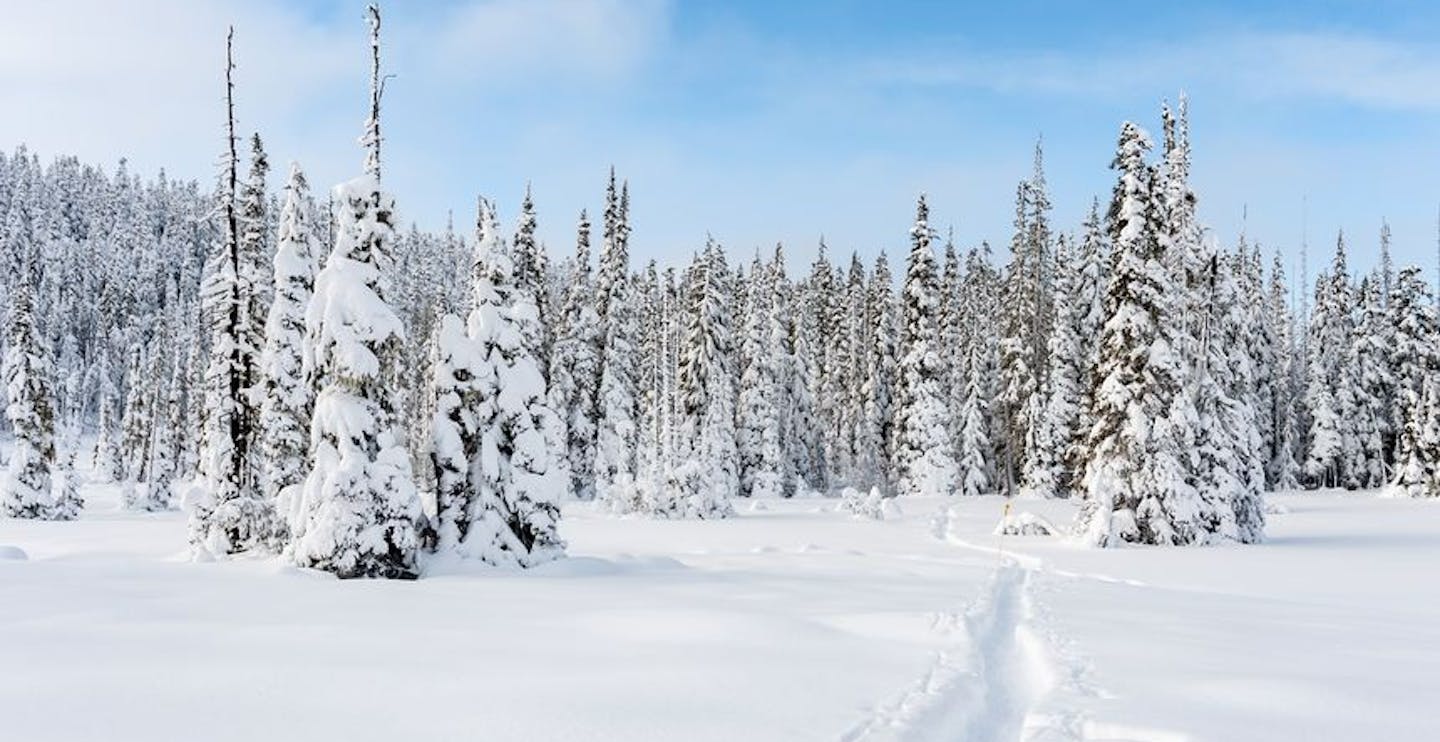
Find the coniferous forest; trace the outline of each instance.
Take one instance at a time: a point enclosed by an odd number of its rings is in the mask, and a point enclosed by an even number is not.
[[[1389,232],[1335,236],[1333,256],[1314,280],[1285,274],[1281,258],[1238,235],[1217,235],[1198,220],[1186,99],[1160,108],[1154,136],[1136,122],[1120,125],[1110,166],[1114,184],[1079,225],[1054,223],[1041,146],[1035,146],[1033,173],[1015,187],[1013,230],[1004,245],[956,245],[931,223],[924,194],[911,214],[890,214],[896,243],[870,262],[825,248],[808,267],[788,260],[784,244],[750,256],[706,240],[685,263],[636,265],[629,257],[631,188],[623,173],[596,173],[598,208],[577,215],[546,213],[540,195],[516,183],[514,206],[483,194],[469,223],[429,232],[401,222],[406,196],[385,191],[380,12],[372,7],[369,105],[353,180],[330,188],[268,161],[262,134],[245,134],[233,115],[235,43],[226,40],[224,152],[215,182],[184,182],[61,157],[45,163],[22,146],[0,157],[0,244],[6,425],[14,441],[1,494],[7,517],[69,521],[82,512],[76,458],[93,459],[93,477],[120,485],[126,509],[186,511],[191,551],[204,559],[255,551],[345,577],[415,578],[430,553],[530,568],[564,554],[559,503],[580,499],[616,515],[671,519],[726,519],[746,499],[831,496],[856,513],[879,512],[889,499],[921,495],[1068,498],[1080,504],[1074,530],[1088,544],[1196,545],[1265,540],[1268,491],[1327,488],[1374,489],[1399,497],[1440,497],[1440,364],[1435,296],[1419,267],[1391,265]],[[573,246],[538,242],[538,219],[576,224]],[[1346,262],[1352,240],[1382,255],[1374,272],[1358,274]]]

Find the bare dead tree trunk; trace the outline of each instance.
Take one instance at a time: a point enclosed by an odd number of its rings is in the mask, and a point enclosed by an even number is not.
[[[379,181],[381,177],[381,150],[380,107],[383,90],[383,81],[380,74],[380,39],[381,17],[378,4],[370,4],[367,10],[371,32],[372,68],[370,114],[366,124],[366,133],[362,140],[368,149],[365,164],[366,172]]]

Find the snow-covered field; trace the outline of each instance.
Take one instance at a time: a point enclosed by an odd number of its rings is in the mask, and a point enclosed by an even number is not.
[[[673,522],[610,518],[570,505],[563,526],[572,557],[531,572],[443,572],[417,582],[340,581],[258,560],[195,564],[185,559],[183,515],[121,513],[113,488],[91,488],[89,511],[76,523],[0,520],[0,739],[28,742],[215,740],[1069,740],[1150,741],[1423,740],[1440,738],[1440,576],[1440,504],[1336,493],[1274,496],[1269,543],[1254,547],[1086,550],[1047,537],[990,535],[1005,505],[998,498],[906,499],[892,521],[857,521],[824,500],[744,502],[729,521]],[[1068,524],[1071,506],[1062,502],[1017,503],[1017,507]]]

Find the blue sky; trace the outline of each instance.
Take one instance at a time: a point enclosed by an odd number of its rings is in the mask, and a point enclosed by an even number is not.
[[[406,216],[437,227],[451,208],[467,226],[476,193],[494,196],[509,219],[528,180],[534,185],[543,235],[553,251],[569,251],[577,211],[597,208],[610,163],[632,182],[636,258],[682,259],[711,232],[738,256],[785,241],[796,265],[809,260],[821,233],[836,251],[902,250],[916,193],[929,192],[937,227],[953,226],[960,244],[1007,242],[1015,182],[1028,174],[1034,141],[1043,134],[1057,224],[1074,229],[1093,196],[1106,197],[1112,182],[1107,168],[1120,122],[1132,118],[1156,132],[1161,100],[1189,92],[1201,217],[1227,242],[1241,230],[1294,261],[1305,224],[1315,267],[1329,256],[1337,229],[1346,230],[1356,265],[1371,264],[1381,219],[1391,221],[1398,260],[1434,266],[1440,186],[1440,9],[1431,4],[1391,2],[1050,3],[858,2],[667,2],[663,0],[455,0],[388,3],[387,180]],[[99,0],[69,0],[10,11],[0,40],[0,141],[107,162],[127,154],[138,168],[206,178],[219,146],[219,58],[225,23],[236,23],[241,124],[266,136],[276,163],[297,159],[318,183],[333,183],[358,171],[365,70],[362,3],[336,0],[242,2],[146,0],[119,9]]]

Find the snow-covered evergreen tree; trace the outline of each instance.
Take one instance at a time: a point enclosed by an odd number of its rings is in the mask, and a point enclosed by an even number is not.
[[[1355,443],[1346,452],[1346,469],[1351,482],[1360,488],[1373,489],[1382,486],[1387,479],[1389,453],[1386,443],[1392,439],[1390,415],[1392,409],[1390,358],[1392,343],[1389,314],[1381,287],[1384,279],[1378,274],[1362,278],[1357,290],[1357,316],[1348,363],[1349,369],[1355,376],[1351,384],[1355,403],[1349,423]]]
[[[603,342],[600,360],[600,375],[596,403],[598,415],[595,449],[595,488],[598,495],[620,511],[631,510],[636,496],[635,491],[638,396],[636,385],[639,359],[638,338],[638,310],[633,297],[633,281],[629,273],[627,208],[629,190],[623,190],[617,198],[615,177],[612,169],[607,196],[599,280],[596,291]]]
[[[737,444],[739,471],[739,495],[745,497],[775,497],[783,494],[784,475],[781,449],[780,380],[778,344],[783,338],[774,313],[775,276],[756,254],[749,276],[748,306],[742,340],[746,365],[740,377],[739,406],[736,412]]]
[[[1027,449],[1020,491],[1021,495],[1044,498],[1068,496],[1073,478],[1068,466],[1070,450],[1081,433],[1080,407],[1083,401],[1080,385],[1088,354],[1084,339],[1078,335],[1082,328],[1075,314],[1089,308],[1072,300],[1081,278],[1078,271],[1087,265],[1070,254],[1068,243],[1063,236],[1057,241],[1054,316],[1048,347],[1048,378],[1043,386],[1044,404],[1033,430],[1032,444]]]
[[[855,454],[855,487],[867,489],[877,488],[883,493],[893,492],[893,473],[890,456],[894,419],[893,406],[896,365],[896,314],[892,278],[887,257],[883,251],[877,257],[865,290],[863,317],[866,326],[864,352],[855,363],[861,372],[857,403],[858,408],[853,444]]]
[[[941,339],[938,323],[939,288],[931,243],[932,233],[928,220],[928,206],[923,195],[918,199],[915,223],[910,232],[912,244],[902,296],[903,318],[897,374],[895,467],[898,493],[902,495],[950,495],[956,490],[958,475],[950,433],[950,413],[945,394],[944,368],[939,356]]]
[[[536,321],[537,308],[529,291],[516,285],[512,257],[499,233],[493,211],[482,201],[481,230],[476,249],[472,308],[467,323],[467,337],[459,337],[454,321],[442,320],[439,348],[441,363],[436,377],[444,396],[437,405],[434,454],[440,487],[437,502],[438,548],[497,565],[533,566],[561,555],[565,546],[558,533],[559,500],[568,485],[567,454],[562,421],[550,407],[540,362],[526,342],[525,326]]]
[[[287,553],[296,565],[326,570],[340,577],[415,578],[422,512],[412,474],[410,457],[396,413],[395,390],[387,386],[404,343],[404,327],[386,298],[395,236],[394,199],[381,189],[379,40],[380,18],[378,7],[369,7],[373,56],[370,115],[362,142],[366,145],[365,175],[335,188],[338,241],[317,278],[306,316],[305,373],[318,387],[311,422],[310,470],[304,482]]]
[[[684,337],[680,352],[677,386],[678,399],[679,495],[677,510],[682,517],[709,518],[727,517],[733,513],[731,499],[739,493],[739,473],[736,468],[735,384],[730,366],[732,351],[724,252],[711,240],[694,261],[689,282]]]
[[[1400,270],[1394,285],[1390,311],[1393,323],[1392,367],[1395,371],[1394,384],[1396,405],[1394,410],[1397,432],[1395,457],[1396,469],[1386,493],[1392,496],[1440,496],[1440,389],[1436,386],[1440,373],[1440,325],[1431,293],[1420,268],[1411,266]]]
[[[240,203],[230,55],[227,43],[227,151],[223,158],[219,194],[220,233],[210,260],[203,296],[210,329],[210,357],[204,380],[204,423],[199,463],[205,486],[189,498],[191,549],[219,557],[259,546],[273,545],[276,534],[274,511],[261,495],[254,477],[256,470],[252,448],[256,437],[253,387],[257,374],[258,334],[255,285],[256,269],[251,263],[261,236],[253,218],[263,188],[264,156],[257,143],[251,176],[261,182],[248,184],[245,204]]]
[[[1185,386],[1189,373],[1181,353],[1185,333],[1178,322],[1175,280],[1159,239],[1150,168],[1144,160],[1151,145],[1147,133],[1128,121],[1122,128],[1113,167],[1119,174],[1107,219],[1113,252],[1106,304],[1108,318],[1101,333],[1096,382],[1091,411],[1094,422],[1088,436],[1081,487],[1085,495],[1079,526],[1086,541],[1102,546],[1125,542],[1160,544],[1188,544],[1209,541],[1217,528],[1218,513],[1207,512],[1192,482],[1196,465],[1192,451],[1196,414]]]
[[[1310,317],[1308,378],[1306,382],[1305,403],[1310,413],[1309,447],[1303,469],[1313,486],[1358,486],[1358,481],[1352,479],[1346,465],[1356,444],[1351,415],[1355,412],[1354,377],[1350,365],[1353,336],[1353,308],[1343,233],[1337,239],[1336,253],[1331,269],[1317,281],[1314,309]]]
[[[52,401],[52,372],[48,349],[36,331],[32,298],[31,255],[33,248],[7,241],[6,248],[19,252],[22,261],[18,280],[12,286],[9,297],[9,322],[3,372],[8,403],[4,411],[14,433],[14,441],[4,479],[0,483],[0,512],[9,517],[33,519],[70,519],[75,515],[66,508],[58,508],[52,492],[52,476],[56,468],[55,423]]]
[[[273,260],[273,297],[265,327],[265,343],[261,358],[261,373],[264,392],[260,412],[260,445],[263,456],[262,492],[287,522],[291,516],[291,507],[298,499],[298,487],[304,481],[309,447],[310,418],[314,391],[303,374],[306,311],[313,294],[318,250],[309,218],[311,206],[308,183],[298,165],[292,164],[278,228],[278,244]]]
[[[594,467],[596,454],[597,404],[602,339],[599,335],[599,319],[594,307],[594,284],[591,277],[590,254],[590,222],[582,210],[578,227],[574,272],[567,288],[561,313],[564,329],[554,342],[550,374],[550,390],[553,406],[565,422],[568,439],[568,469],[570,473],[569,494],[576,499],[589,500],[595,497]]]

